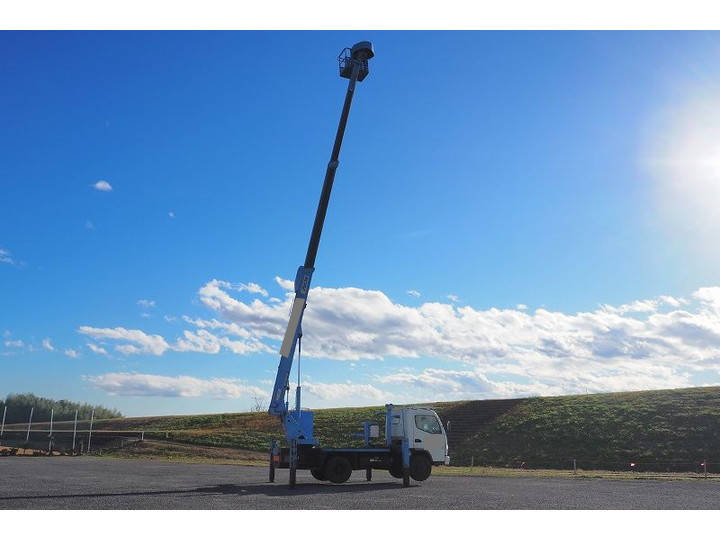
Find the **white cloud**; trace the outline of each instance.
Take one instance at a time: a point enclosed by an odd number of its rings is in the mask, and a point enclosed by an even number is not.
[[[244,283],[231,284],[227,282],[222,282],[218,281],[218,283],[227,288],[236,290],[240,292],[245,291],[254,294],[258,294],[265,297],[268,297],[268,293],[266,290],[256,283],[250,282],[246,284]]]
[[[243,284],[242,283],[238,285],[238,290],[242,291],[243,290],[247,290],[247,291],[255,294],[259,294],[265,297],[268,297],[268,292],[259,285],[250,281],[247,285]]]
[[[16,264],[15,260],[12,257],[10,251],[6,250],[7,249],[0,248],[0,263],[4,263],[14,265]]]
[[[526,311],[528,308],[529,307],[525,304],[524,304],[521,303],[516,305],[516,309],[522,311]]]
[[[479,370],[448,370],[429,368],[417,374],[405,371],[375,378],[385,384],[400,385],[414,397],[410,401],[435,401],[529,396],[536,395],[550,395],[563,393],[561,387],[555,387],[539,383],[525,384],[507,381],[503,382],[495,382],[490,380]]]
[[[96,345],[92,343],[86,343],[87,347],[92,351],[97,354],[103,355],[107,355],[108,354],[106,349],[100,346]]]
[[[430,388],[435,392],[451,392],[456,393],[465,392],[488,393],[492,388],[492,383],[481,373],[474,371],[443,370],[430,368],[417,375],[406,371],[384,376],[377,376],[378,381],[388,384],[410,384],[414,386]]]
[[[64,351],[64,354],[69,357],[74,358],[75,358],[79,357],[79,353],[75,349],[69,348]]]
[[[287,291],[294,291],[294,282],[291,280],[284,279],[278,276],[277,275],[274,279],[277,284],[282,288]]]
[[[460,301],[459,297],[453,294],[448,294],[447,297],[452,303],[456,303]]]
[[[189,351],[215,354],[219,352],[221,348],[218,337],[205,330],[201,329],[194,333],[190,331],[186,330],[183,333],[184,338],[178,339],[176,349],[180,351]]]
[[[184,337],[177,340],[174,350],[183,352],[188,351],[215,354],[219,352],[223,346],[237,354],[248,354],[254,352],[273,352],[267,345],[256,339],[245,341],[232,340],[226,337],[219,337],[203,329],[193,332],[186,330],[182,333]]]
[[[379,359],[388,357],[431,358],[464,364],[477,380],[476,370],[487,378],[493,395],[525,394],[539,392],[570,393],[596,391],[655,388],[689,385],[693,374],[704,370],[716,378],[720,370],[720,287],[699,288],[689,300],[667,296],[631,302],[616,307],[604,305],[594,311],[569,314],[539,309],[532,313],[522,309],[484,309],[434,302],[412,307],[392,302],[383,292],[353,288],[315,288],[311,291],[303,325],[303,352],[310,356],[342,360]],[[255,299],[247,303],[231,296],[232,288],[225,282],[212,280],[199,289],[200,302],[216,313],[215,327],[234,324],[233,331],[244,330],[257,339],[277,343],[283,336],[292,297],[288,280],[276,279],[287,291],[283,303]],[[413,387],[423,379],[414,379]],[[511,383],[522,379],[528,383]]]
[[[284,328],[287,324],[287,315],[289,308],[289,302],[267,304],[258,299],[254,299],[251,303],[247,304],[232,297],[228,292],[232,287],[229,283],[213,279],[204,285],[198,292],[201,302],[206,306],[215,311],[224,318],[239,324],[258,337],[268,337],[275,338],[284,332]]]
[[[660,299],[656,300],[640,300],[625,304],[615,307],[607,305],[600,306],[605,310],[612,313],[622,314],[631,313],[638,313],[655,312],[658,308],[660,304]]]
[[[422,295],[421,294],[419,291],[411,289],[406,291],[408,295],[412,296],[413,297],[418,298]]]
[[[322,402],[326,402],[325,407],[330,403],[335,406],[341,405],[348,406],[354,405],[379,404],[383,404],[392,401],[390,393],[379,389],[372,385],[368,384],[354,384],[350,382],[342,383],[323,383],[307,381],[302,381],[302,387],[304,392],[316,398],[315,403],[319,406],[323,406]]]
[[[50,351],[54,351],[55,349],[52,344],[50,338],[46,338],[42,340],[42,345],[45,349]]]
[[[419,372],[410,369],[377,377],[374,385],[310,382],[305,385],[312,399],[330,401],[342,395],[362,403],[361,395],[366,395],[366,403],[382,402],[386,396],[384,386],[392,385],[394,394],[425,402],[443,396],[450,399],[522,395],[576,393],[689,386],[698,373],[717,380],[720,373],[720,287],[702,287],[686,298],[668,296],[632,301],[616,306],[602,305],[592,311],[571,314],[539,308],[530,313],[522,303],[517,309],[482,309],[439,302],[427,302],[415,307],[393,302],[383,292],[350,287],[340,288],[312,288],[303,324],[303,352],[310,357],[343,360],[398,358],[431,360],[454,364],[443,370],[439,364]],[[164,354],[167,350],[216,354],[226,349],[236,354],[276,353],[285,331],[293,295],[291,282],[277,277],[275,281],[286,290],[283,300],[263,296],[262,287],[211,280],[198,289],[199,302],[215,314],[210,319],[182,316],[183,323],[192,326],[173,341],[135,329],[82,327],[78,331],[99,340],[118,340],[115,350],[123,354]],[[239,299],[248,292],[261,296]]]
[[[93,184],[94,189],[98,190],[99,191],[107,192],[112,191],[112,187],[107,181],[103,180],[100,180]]]
[[[205,320],[199,318],[193,319],[188,316],[182,316],[184,321],[197,327],[202,328],[220,329],[226,333],[245,338],[251,337],[251,333],[247,330],[234,323],[221,322],[215,319]]]
[[[153,308],[156,306],[156,302],[153,300],[143,299],[141,299],[137,301],[138,305],[146,309]]]
[[[680,298],[674,298],[676,297],[661,295],[663,296],[659,296],[659,301],[664,304],[674,307],[678,307],[684,304],[688,304],[687,300]]]
[[[122,344],[120,345],[116,345],[115,348],[116,351],[124,355],[131,355],[140,354],[145,352],[142,348],[131,344]]]
[[[124,354],[135,354],[144,353],[158,356],[163,354],[170,347],[163,337],[158,335],[149,335],[140,330],[132,329],[126,329],[122,327],[110,328],[98,328],[87,326],[81,326],[78,331],[83,334],[88,335],[96,339],[110,339],[127,341],[131,344],[119,345],[115,349]]]
[[[9,347],[20,348],[24,347],[24,343],[22,340],[18,339],[19,340],[6,340],[4,343],[6,347]]]
[[[150,318],[151,316],[152,315],[146,312],[141,312],[140,315],[140,317],[145,318]]]
[[[275,352],[270,347],[249,333],[231,324],[221,323],[214,321],[193,320],[188,317],[183,318],[201,328],[195,332],[187,330],[183,331],[182,337],[178,338],[174,344],[169,344],[161,335],[150,335],[138,329],[114,328],[98,328],[86,326],[80,327],[78,331],[95,339],[111,339],[126,342],[115,346],[115,350],[124,355],[147,354],[160,356],[169,350],[180,352],[199,352],[209,354],[217,354],[224,348],[236,354],[247,354],[257,352]],[[202,328],[221,328],[227,333],[233,333],[247,339],[241,340],[234,340],[224,336],[218,336]]]
[[[187,376],[166,376],[136,373],[107,373],[102,375],[82,377],[94,386],[112,395],[141,396],[181,397],[185,398],[206,396],[218,399],[236,399],[256,395],[264,397],[268,395],[266,390],[246,384],[242,381],[235,379],[219,378],[203,379]]]
[[[693,297],[699,300],[705,308],[715,313],[720,313],[720,287],[701,287],[693,293]]]
[[[171,212],[168,212],[168,216],[171,218],[175,218],[175,213],[173,211],[169,211]]]

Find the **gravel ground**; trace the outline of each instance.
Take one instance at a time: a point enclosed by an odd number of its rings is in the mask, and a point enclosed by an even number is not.
[[[0,509],[429,509],[720,509],[720,483],[701,480],[663,481],[585,479],[458,477],[432,476],[428,481],[403,489],[400,482],[383,471],[375,471],[373,482],[364,481],[364,471],[356,471],[348,484],[336,485],[315,481],[305,470],[298,473],[298,487],[291,491],[287,486],[287,471],[278,471],[275,485],[267,483],[267,469],[259,467],[196,464],[86,457],[58,457],[52,458],[0,457]]]

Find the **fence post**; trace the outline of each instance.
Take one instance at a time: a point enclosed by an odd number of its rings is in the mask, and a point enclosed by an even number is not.
[[[6,407],[5,405],[2,419],[2,423],[0,427],[0,438],[1,438],[4,432],[4,428],[7,410],[7,405]]]
[[[707,459],[705,459],[703,463],[704,469],[704,477],[707,478],[708,471],[707,470],[708,466]]]
[[[31,407],[31,409],[29,417],[27,433],[26,438],[26,442],[29,441],[30,434],[31,428],[32,420],[34,409],[34,407]]]
[[[474,467],[474,456],[471,456],[471,468]]]
[[[90,454],[91,446],[91,441],[92,431],[94,419],[94,413],[95,409],[93,409],[91,414],[91,418],[89,430],[88,441],[88,445],[86,453]]]
[[[75,453],[76,445],[77,422],[78,416],[78,411],[76,410],[74,422],[73,436],[72,449],[73,454]]]
[[[577,459],[573,458],[573,474],[576,474],[577,470],[577,467],[576,460]]]
[[[52,435],[53,431],[54,409],[55,408],[51,408],[51,416],[50,421],[49,432],[48,455],[50,456],[52,455],[53,447],[53,440]]]
[[[144,430],[141,434],[141,441],[144,441]]]

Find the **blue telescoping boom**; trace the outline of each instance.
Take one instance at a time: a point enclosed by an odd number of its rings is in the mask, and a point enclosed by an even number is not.
[[[375,54],[371,42],[364,41],[356,44],[351,48],[343,50],[339,57],[340,75],[349,81],[330,159],[327,168],[304,264],[298,268],[294,284],[295,297],[292,306],[290,318],[280,350],[281,355],[269,409],[270,414],[280,417],[286,438],[290,446],[290,464],[291,484],[294,484],[295,468],[297,461],[297,445],[316,445],[313,431],[314,417],[312,411],[301,411],[301,388],[299,380],[296,390],[295,407],[292,411],[288,404],[289,386],[289,379],[296,347],[301,347],[303,313],[305,309],[318,248],[339,159],[340,150],[357,81],[362,81],[369,73],[368,62]]]

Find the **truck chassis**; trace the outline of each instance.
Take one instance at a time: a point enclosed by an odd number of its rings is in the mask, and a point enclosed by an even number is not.
[[[390,447],[342,448],[327,448],[304,445],[297,446],[297,470],[310,470],[315,479],[335,483],[344,483],[350,478],[352,471],[365,470],[367,482],[372,480],[372,470],[387,470],[394,478],[402,478],[405,485],[409,485],[409,480],[424,481],[431,475],[432,465],[442,465],[444,462],[433,462],[429,453],[425,450],[409,449],[409,468],[403,468],[402,444],[398,441]],[[275,469],[291,469],[291,448],[279,447],[273,443],[270,453],[269,474],[269,481],[274,483]]]

